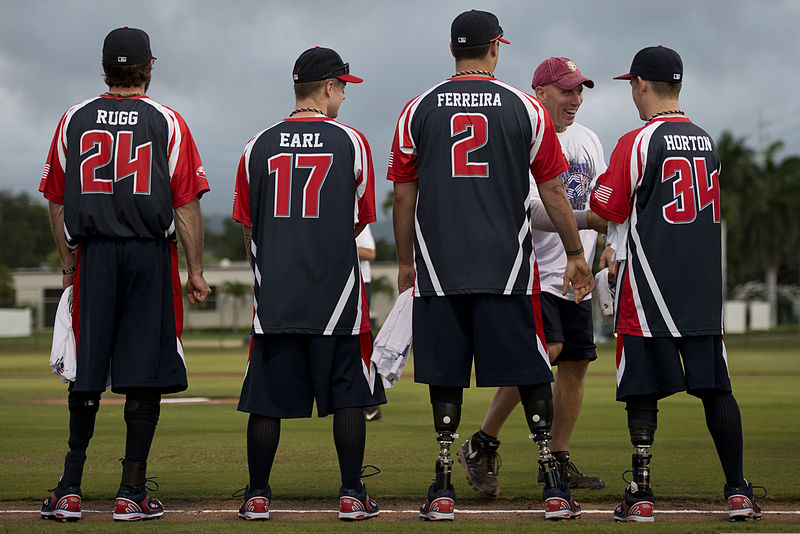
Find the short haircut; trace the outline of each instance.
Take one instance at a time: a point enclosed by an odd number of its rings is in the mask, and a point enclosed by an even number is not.
[[[485,44],[468,47],[452,47],[452,53],[456,61],[475,59],[482,59],[487,55],[493,43],[491,42]]]
[[[115,65],[103,63],[104,79],[108,87],[135,87],[143,85],[149,85],[151,77],[151,71],[150,62],[131,65]]]
[[[677,98],[680,92],[683,83],[674,83],[648,80],[652,88],[655,95],[660,98]],[[639,81],[639,77],[633,77],[630,81],[638,86]]]
[[[333,80],[337,84],[343,86],[347,83],[337,78],[329,78],[322,80],[314,81],[310,82],[294,83],[294,91],[296,100],[314,97],[326,84],[329,80]]]
[[[656,96],[663,98],[677,98],[679,94],[683,83],[675,83],[656,81],[650,81],[651,85]]]

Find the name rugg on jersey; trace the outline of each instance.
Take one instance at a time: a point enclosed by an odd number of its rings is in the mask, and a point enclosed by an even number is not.
[[[138,111],[111,111],[99,109],[97,111],[97,117],[96,124],[119,125],[136,125],[138,121]]]
[[[280,132],[280,140],[279,144],[281,147],[292,148],[319,148],[324,146],[320,138],[320,133],[292,133]]]
[[[499,93],[471,93],[465,92],[461,93],[449,92],[443,92],[437,94],[438,103],[438,107],[479,107],[502,106],[501,98]]]
[[[710,138],[706,136],[696,136],[676,135],[664,135],[664,139],[666,143],[666,149],[673,151],[689,150],[696,151],[712,151],[713,149]]]

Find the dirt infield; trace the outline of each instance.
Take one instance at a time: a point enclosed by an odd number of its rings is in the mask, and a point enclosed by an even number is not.
[[[520,503],[487,503],[456,509],[456,521],[516,522],[543,520],[543,510],[540,502]],[[236,520],[240,501],[194,501],[164,500],[166,511],[163,520],[173,522],[217,521]],[[658,522],[689,522],[714,521],[727,522],[727,512],[715,505],[675,501],[670,502],[658,501],[654,519]],[[274,500],[271,506],[270,521],[328,521],[337,519],[337,512],[332,501],[288,501]],[[369,521],[391,523],[420,521],[418,513],[419,501],[392,499],[380,499],[381,515]],[[10,501],[0,503],[0,522],[32,522],[40,520],[39,508],[40,504],[29,501]],[[84,501],[82,507],[84,511],[83,522],[110,522],[114,502],[104,501]],[[768,506],[764,511],[764,522],[800,522],[799,507],[788,504]],[[612,520],[612,512],[617,503],[600,503],[594,502],[584,507],[581,522],[608,522]]]

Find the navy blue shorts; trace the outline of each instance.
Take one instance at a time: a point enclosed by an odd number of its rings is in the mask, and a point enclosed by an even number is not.
[[[73,329],[76,334],[77,364],[75,382],[71,389],[75,391],[105,391],[110,372],[112,391],[123,394],[132,388],[154,388],[163,393],[179,392],[187,388],[186,370],[180,337],[183,323],[182,293],[178,269],[177,249],[174,243],[165,239],[117,239],[95,238],[81,243],[76,253],[76,271],[73,288]]]
[[[369,360],[371,353],[371,336],[368,332],[356,336],[340,335],[263,334],[254,335],[251,340],[250,356],[238,406],[239,411],[277,418],[296,418],[311,417],[315,398],[319,417],[323,417],[338,409],[379,405],[386,402],[382,381]],[[372,368],[374,383],[374,393],[370,392],[367,368]]]
[[[547,343],[562,343],[563,347],[553,365],[557,365],[561,361],[587,360],[592,361],[597,359],[596,346],[593,340],[593,328],[591,299],[576,303],[572,300],[563,299],[549,293],[543,292],[540,297],[544,335]]]
[[[469,387],[474,354],[476,385],[482,387],[529,385],[553,382],[553,378],[541,326],[539,295],[468,294],[430,297],[415,297],[413,303],[414,378],[416,382],[440,386]]]
[[[619,335],[617,339],[617,401],[625,401],[629,396],[650,395],[663,398],[680,391],[686,391],[690,394],[704,390],[732,391],[727,363],[727,355],[722,335],[706,336],[692,336],[679,338],[657,337],[653,338],[628,335]]]

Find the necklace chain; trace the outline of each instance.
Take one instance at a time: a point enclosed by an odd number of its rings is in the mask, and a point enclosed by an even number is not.
[[[453,78],[461,76],[476,75],[483,75],[491,77],[494,77],[492,72],[481,70],[470,70],[464,71],[457,72],[452,76]]]
[[[672,115],[685,115],[684,111],[678,109],[676,110],[667,110],[659,112],[656,113],[649,117],[646,122],[648,122],[659,116]]]
[[[144,96],[144,94],[142,93],[134,93],[126,94],[118,93],[106,92],[105,94],[110,96],[117,97],[125,98],[126,97],[133,97]]]
[[[326,115],[325,113],[318,109],[314,108],[300,108],[293,110],[289,115],[290,117],[298,113],[305,112],[314,112],[322,115]]]

